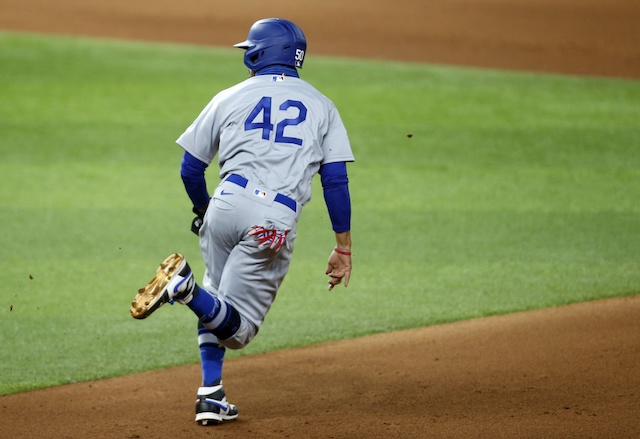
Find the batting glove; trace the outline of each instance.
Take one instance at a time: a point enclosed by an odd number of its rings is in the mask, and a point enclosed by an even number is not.
[[[259,248],[262,249],[269,248],[276,252],[278,252],[286,242],[287,236],[289,232],[289,229],[283,230],[275,228],[269,228],[262,226],[253,226],[249,234],[249,235],[254,237],[259,243]]]
[[[199,235],[200,228],[201,228],[203,223],[205,212],[206,214],[206,208],[201,209],[197,209],[194,207],[192,211],[197,215],[193,220],[191,226],[191,230],[194,234]]]

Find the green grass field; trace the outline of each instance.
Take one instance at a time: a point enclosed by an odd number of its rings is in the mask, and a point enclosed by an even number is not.
[[[357,162],[349,168],[353,206],[354,269],[351,286],[327,293],[324,269],[334,239],[317,181],[313,201],[304,209],[292,268],[260,334],[246,350],[228,353],[231,357],[382,332],[615,296],[640,293],[640,83],[636,81],[515,73],[309,56],[302,75],[336,103],[349,130]],[[186,307],[167,306],[143,322],[129,316],[129,305],[137,289],[151,279],[159,262],[175,250],[186,254],[199,279],[203,270],[197,239],[189,230],[191,210],[179,177],[180,149],[174,142],[215,93],[247,77],[239,51],[179,45],[135,43],[0,33],[0,274],[0,394],[197,362],[196,320]],[[211,188],[217,183],[215,164],[208,175]]]

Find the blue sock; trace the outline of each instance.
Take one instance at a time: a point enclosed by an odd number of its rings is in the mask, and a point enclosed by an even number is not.
[[[205,388],[217,385],[221,383],[222,369],[225,352],[225,348],[219,344],[217,339],[200,321],[198,324],[198,338],[200,353],[202,372],[202,384]]]
[[[192,299],[186,304],[197,316],[202,323],[213,333],[218,340],[225,340],[233,336],[239,330],[241,323],[241,317],[237,310],[230,304],[219,299],[200,287],[196,284],[193,292]]]
[[[193,293],[193,297],[191,301],[187,303],[187,306],[197,315],[199,319],[203,319],[208,320],[210,315],[218,308],[220,307],[218,299],[196,284]]]

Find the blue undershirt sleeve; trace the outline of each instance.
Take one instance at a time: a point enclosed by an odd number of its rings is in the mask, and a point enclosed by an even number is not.
[[[351,206],[350,195],[348,185],[348,176],[345,162],[335,162],[321,165],[319,172],[323,189],[324,197],[327,207],[333,230],[337,233],[345,232],[350,230],[351,212]]]
[[[206,184],[205,175],[205,171],[208,165],[185,151],[182,159],[180,171],[181,177],[187,193],[193,204],[195,209],[200,210],[204,210],[208,205],[210,198]]]

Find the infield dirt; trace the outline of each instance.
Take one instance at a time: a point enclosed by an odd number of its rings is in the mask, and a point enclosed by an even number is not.
[[[238,421],[217,427],[200,427],[193,422],[193,395],[200,381],[199,366],[186,366],[111,379],[70,385],[0,397],[0,437],[11,438],[247,438],[640,438],[640,295],[462,322],[228,360],[225,366],[225,388],[241,414]],[[249,25],[259,18],[280,15],[298,22],[308,35],[310,53],[570,74],[640,78],[640,4],[635,0],[422,0],[323,2],[305,0],[290,4],[275,4],[255,0],[218,4],[209,0],[135,0],[57,0],[0,0],[0,29],[229,46],[243,38]]]

